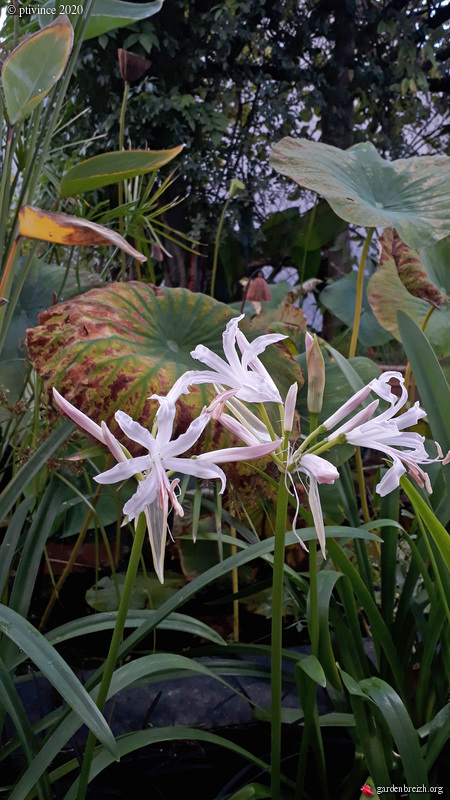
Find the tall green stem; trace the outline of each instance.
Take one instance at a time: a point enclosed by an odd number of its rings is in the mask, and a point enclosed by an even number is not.
[[[146,522],[144,514],[140,514],[134,538],[128,566],[115,625],[98,695],[97,704],[98,708],[103,711],[111,681],[113,676],[129,608],[131,598],[146,532]],[[96,739],[95,735],[90,731],[88,738],[81,771],[77,800],[84,800],[89,782],[89,777]]]
[[[308,255],[308,248],[311,232],[314,224],[319,200],[319,195],[316,195],[315,201],[310,213],[310,217],[307,228],[302,261],[299,277],[300,294],[299,299],[299,304],[302,308],[304,296],[302,291],[305,275],[307,255]]]
[[[279,486],[275,532],[275,542],[273,568],[272,601],[272,629],[271,652],[271,794],[272,800],[278,800],[280,796],[281,764],[281,709],[282,687],[282,616],[283,606],[285,538],[288,498],[288,491],[286,483],[282,475]]]
[[[130,85],[125,81],[120,118],[119,143],[119,150],[123,152],[124,146],[125,116]],[[123,193],[124,184],[121,180],[118,185],[118,203],[120,208],[123,204],[124,200]],[[123,250],[121,250],[121,276],[123,281],[125,280],[126,274],[125,254]],[[122,237],[124,233],[124,219],[121,214],[119,217],[119,230]]]
[[[217,269],[219,250],[221,234],[226,212],[231,198],[228,198],[223,208],[219,222],[216,238],[215,245],[213,261],[213,265],[211,281],[210,295],[213,299],[214,295],[215,283]]]
[[[358,271],[355,310],[352,334],[349,352],[349,358],[353,358],[355,356],[359,330],[361,314],[365,268],[367,256],[370,244],[375,228],[372,227],[368,229],[367,235],[362,250]]]

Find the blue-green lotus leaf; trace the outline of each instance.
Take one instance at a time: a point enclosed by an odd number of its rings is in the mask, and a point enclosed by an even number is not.
[[[358,144],[346,151],[323,143],[286,137],[272,148],[270,162],[275,170],[291,178],[305,188],[317,192],[326,198],[335,213],[348,222],[365,227],[394,227],[404,242],[414,249],[430,247],[450,233],[450,158],[446,156],[423,156],[389,162],[382,158],[370,142]]]

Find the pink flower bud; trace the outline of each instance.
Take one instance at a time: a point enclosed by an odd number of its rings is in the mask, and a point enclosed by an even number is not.
[[[325,364],[316,335],[314,336],[312,344],[308,342],[307,347],[307,361],[308,383],[307,404],[309,412],[319,414],[322,408],[324,388],[325,386]],[[310,334],[306,334],[311,338]]]

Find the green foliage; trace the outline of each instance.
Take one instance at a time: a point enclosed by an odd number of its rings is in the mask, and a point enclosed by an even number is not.
[[[44,33],[39,32],[18,46],[5,61],[2,70],[2,83],[10,125],[29,117],[34,109],[41,103],[62,75],[67,63],[73,44],[73,30],[66,15],[60,15],[46,28]]]
[[[188,194],[182,230],[212,245],[217,221],[231,179],[240,178],[247,189],[228,209],[228,218],[233,228],[238,230],[242,257],[246,263],[256,258],[260,225],[280,202],[280,193],[285,194],[285,183],[275,182],[267,160],[270,143],[285,135],[310,136],[344,148],[369,139],[392,158],[415,155],[423,145],[429,153],[445,151],[448,145],[448,111],[444,94],[448,89],[447,53],[444,44],[449,11],[441,1],[417,6],[405,0],[386,9],[382,5],[340,0],[335,15],[327,3],[300,4],[284,0],[242,0],[233,3],[205,4],[202,0],[165,2],[159,14],[121,31],[112,31],[82,50],[79,75],[84,91],[72,99],[77,112],[90,105],[91,111],[77,122],[77,139],[87,138],[94,132],[107,135],[105,147],[116,149],[122,87],[116,63],[116,47],[127,47],[152,60],[151,71],[143,83],[131,88],[126,127],[134,147],[166,148],[183,141],[187,146],[182,175],[174,192]],[[198,287],[205,285],[209,262],[198,263]],[[174,285],[188,285],[181,270],[177,270]]]
[[[101,187],[116,183],[120,180],[132,179],[158,169],[167,163],[182,150],[182,146],[168,151],[141,151],[111,152],[100,155],[79,163],[72,167],[63,175],[60,188],[62,196],[71,196],[88,192]]]
[[[111,31],[128,26],[140,20],[144,20],[160,11],[164,0],[155,0],[149,3],[134,3],[121,0],[96,0],[83,35],[83,40],[97,38]],[[41,14],[37,17],[42,28],[46,25],[51,16]],[[48,8],[58,8],[60,4],[53,0],[48,0],[43,5]],[[77,22],[78,10],[68,15],[73,25]],[[87,0],[81,0],[80,4],[75,4],[73,8],[78,9],[78,5],[88,6]],[[73,7],[69,4],[68,9]]]
[[[62,245],[80,245],[93,217],[107,223],[118,220],[122,230],[144,244],[159,243],[158,234],[145,232],[156,216],[175,209],[171,177],[155,188],[153,176],[145,186],[141,174],[172,158],[183,139],[196,148],[183,169],[184,185],[193,188],[189,225],[203,231],[243,179],[235,205],[240,243],[231,216],[217,244],[229,293],[234,292],[242,264],[254,255],[277,266],[294,263],[302,280],[317,275],[323,253],[349,220],[367,227],[395,225],[409,244],[434,246],[387,266],[383,257],[374,282],[385,281],[388,298],[384,307],[378,291],[368,293],[382,330],[364,303],[362,318],[351,275],[326,288],[322,296],[347,324],[362,320],[360,340],[368,345],[392,335],[400,337],[427,412],[429,429],[445,450],[449,447],[448,387],[436,356],[434,314],[427,329],[435,350],[408,313],[426,300],[446,304],[445,259],[449,227],[448,166],[445,157],[385,162],[368,142],[344,151],[329,146],[331,129],[343,147],[373,130],[390,155],[404,155],[408,137],[400,131],[410,112],[397,97],[407,92],[411,113],[425,113],[424,92],[441,80],[441,34],[450,16],[447,6],[396,4],[385,17],[379,4],[338,3],[332,19],[327,4],[232,2],[205,9],[203,2],[174,2],[153,21],[147,19],[162,3],[88,2],[64,76],[61,49],[45,47],[57,27],[48,27],[22,42],[3,69],[4,104],[13,125],[4,124],[0,222],[1,290],[0,341],[7,357],[18,357],[17,336],[53,298],[65,298],[43,313],[28,339],[35,372],[21,372],[25,388],[2,421],[0,520],[5,522],[0,557],[0,702],[0,723],[8,713],[18,733],[0,755],[24,754],[26,763],[11,791],[10,800],[48,799],[58,778],[75,773],[67,798],[84,799],[89,781],[122,755],[156,742],[187,738],[220,744],[266,772],[269,766],[244,749],[210,733],[178,727],[136,731],[115,740],[102,714],[106,699],[140,682],[203,674],[224,683],[223,674],[267,676],[267,666],[223,657],[225,642],[209,625],[177,611],[213,582],[261,560],[272,579],[272,646],[227,644],[230,654],[271,657],[272,706],[257,713],[272,725],[271,797],[302,797],[310,746],[322,798],[330,796],[322,728],[348,726],[358,755],[344,782],[346,795],[355,795],[368,774],[374,785],[438,783],[447,723],[449,549],[445,526],[450,518],[448,480],[437,463],[424,462],[427,475],[415,465],[414,454],[402,454],[413,477],[434,491],[429,498],[402,476],[401,492],[377,498],[379,461],[356,461],[357,489],[349,462],[353,452],[342,433],[333,441],[319,424],[380,373],[370,360],[345,357],[323,344],[326,381],[321,414],[308,414],[307,383],[299,393],[295,415],[292,388],[303,383],[300,365],[307,371],[305,317],[281,284],[254,326],[242,323],[251,341],[260,329],[287,333],[286,343],[271,347],[262,360],[287,402],[249,408],[229,395],[228,409],[245,428],[249,452],[261,436],[277,439],[273,463],[246,467],[260,482],[247,503],[240,471],[235,471],[224,500],[209,501],[197,483],[186,525],[218,551],[214,561],[195,559],[196,577],[185,585],[181,575],[161,589],[153,576],[137,575],[146,536],[143,514],[136,525],[126,573],[118,575],[110,552],[111,576],[97,577],[87,601],[100,613],[68,622],[43,636],[28,620],[46,541],[53,533],[78,534],[73,555],[89,529],[99,530],[110,553],[106,524],[114,520],[128,492],[92,492],[91,480],[106,465],[101,445],[108,444],[127,473],[126,455],[103,427],[87,426],[99,444],[82,452],[85,466],[67,459],[80,449],[72,435],[73,422],[58,423],[44,396],[54,383],[99,424],[123,408],[146,427],[142,443],[153,447],[168,429],[167,409],[157,418],[148,396],[167,393],[184,371],[198,366],[190,352],[200,343],[222,356],[222,332],[236,311],[200,293],[123,281],[82,294],[88,282],[69,275],[72,253]],[[121,43],[153,51],[155,74],[131,92],[128,126],[134,146],[146,147],[147,136],[165,153],[114,152],[75,164],[52,158],[52,147],[66,147],[74,111],[87,101],[99,76],[118,93],[117,68],[104,69],[114,48]],[[272,187],[267,187],[267,131],[313,133],[317,124],[326,143],[288,141],[302,160],[287,167],[301,185],[324,194],[332,208],[318,202],[306,215],[293,208],[274,212]],[[145,510],[150,526],[162,519],[162,531],[148,530],[163,552],[169,506],[183,505],[189,482],[163,466],[164,453],[138,476],[140,492],[157,473],[159,490]],[[68,703],[32,726],[14,685],[15,670],[30,659]],[[112,629],[109,655],[83,688],[55,647],[63,642]],[[157,627],[207,638],[221,658],[209,664],[172,653],[139,654],[136,649]],[[281,774],[281,721],[300,722],[299,763],[296,785]],[[88,221],[31,208],[35,197],[59,203],[56,191],[62,174],[64,193],[90,192],[77,206]],[[283,610],[286,597],[311,645],[311,655],[282,650]],[[177,401],[177,426],[183,432],[214,394],[202,386]],[[283,663],[291,665],[303,710],[281,709]],[[84,720],[91,729],[82,766],[62,752]],[[284,546],[299,542],[309,544],[309,572],[284,564]],[[90,126],[103,125],[114,140],[117,111],[106,114],[99,93]],[[124,179],[125,201],[108,209],[99,189]],[[50,242],[19,258],[17,233]],[[63,100],[80,51],[79,86],[70,97],[61,123]],[[234,800],[269,796],[261,783],[239,789]],[[317,704],[318,687],[325,691],[335,711],[320,719]],[[234,587],[222,602],[237,602],[261,587]],[[217,450],[219,426],[208,428],[201,450]],[[271,530],[276,505],[275,536],[259,540],[264,526],[253,512],[262,499],[265,532]],[[146,20],[118,36],[114,29],[144,16]],[[258,360],[252,360],[250,378],[267,376]],[[160,221],[160,234],[178,240],[171,225]],[[124,241],[107,229],[100,243]],[[235,350],[228,354],[233,379],[238,370]],[[358,291],[363,288],[365,254],[360,263]],[[366,413],[371,397],[349,413]],[[67,51],[71,23],[63,22]],[[49,265],[56,252],[66,266]],[[369,625],[372,653],[362,635]],[[83,37],[96,39],[80,52]],[[246,341],[237,341],[245,362]],[[58,595],[59,582],[42,621]],[[24,216],[34,224],[24,233]],[[276,166],[285,158],[283,141]],[[123,133],[127,88],[121,115]],[[256,243],[255,218],[261,225]]]

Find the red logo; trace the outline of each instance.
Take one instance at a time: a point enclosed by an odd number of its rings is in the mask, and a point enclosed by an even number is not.
[[[364,784],[361,788],[361,792],[366,796],[374,796],[374,792],[371,789],[367,784]]]

